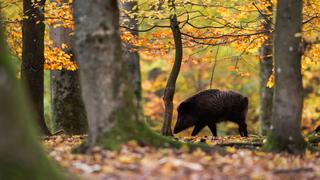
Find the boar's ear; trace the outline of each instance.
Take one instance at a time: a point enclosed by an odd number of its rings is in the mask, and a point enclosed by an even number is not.
[[[182,102],[179,106],[177,110],[179,111],[177,112],[185,112],[191,110],[193,106],[193,103],[191,102]]]

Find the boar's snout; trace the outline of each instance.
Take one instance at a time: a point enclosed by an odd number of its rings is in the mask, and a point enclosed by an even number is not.
[[[182,131],[180,130],[176,127],[175,126],[173,133],[176,134],[180,132]]]
[[[176,134],[182,131],[183,129],[181,124],[182,124],[180,120],[178,119],[174,128],[174,129],[173,133]]]
[[[174,134],[176,134],[190,127],[194,126],[196,122],[196,118],[193,116],[189,114],[182,114],[182,116],[179,112],[178,117],[176,124],[174,128]]]

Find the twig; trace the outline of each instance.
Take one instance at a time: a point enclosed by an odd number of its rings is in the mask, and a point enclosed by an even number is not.
[[[295,168],[291,169],[277,169],[272,172],[275,174],[290,173],[295,173],[308,172],[312,172],[315,170],[312,168]]]
[[[147,29],[141,30],[133,29],[129,27],[125,26],[119,26],[122,28],[129,29],[127,30],[141,32],[146,32],[150,31],[155,28],[170,28],[170,26],[155,25]]]
[[[209,39],[219,39],[225,37],[247,37],[259,35],[263,34],[267,34],[270,32],[266,31],[262,31],[258,32],[245,34],[227,34],[216,36],[200,37],[196,37],[192,35],[185,33],[181,33],[182,35],[195,39],[202,39],[200,40]]]
[[[210,90],[212,87],[213,77],[217,62],[217,58],[219,51],[220,46],[218,46],[216,52],[213,64],[211,76],[210,83]]]
[[[261,147],[262,145],[262,143],[258,142],[253,142],[249,143],[223,143],[218,145],[223,147],[230,146],[234,146],[239,147],[243,146],[241,147],[248,146]]]
[[[261,10],[257,7],[255,3],[252,3],[254,7],[258,10],[259,14],[269,23],[273,25],[274,25],[272,21],[270,21],[270,19],[266,16],[265,15],[265,14],[261,12]]]

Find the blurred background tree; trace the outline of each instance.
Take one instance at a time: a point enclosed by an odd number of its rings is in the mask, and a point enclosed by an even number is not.
[[[28,179],[46,179],[49,177],[54,180],[63,179],[63,177],[51,163],[47,158],[38,141],[37,143],[36,122],[32,120],[36,117],[31,112],[32,107],[25,95],[25,89],[20,81],[16,79],[16,73],[5,42],[3,34],[3,28],[1,15],[0,18],[0,86],[0,131],[2,134],[0,138],[0,179],[13,179],[17,180]]]

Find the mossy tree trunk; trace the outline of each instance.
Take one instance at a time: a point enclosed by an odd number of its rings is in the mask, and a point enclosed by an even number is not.
[[[128,66],[130,81],[133,83],[134,93],[137,99],[138,106],[140,107],[141,105],[142,96],[141,79],[140,63],[140,59],[138,51],[135,46],[129,43],[125,43],[124,52],[123,51],[124,60],[128,62],[129,68]],[[139,35],[138,30],[138,22],[137,18],[138,8],[138,3],[136,0],[133,0],[129,1],[122,1],[124,2],[118,1],[120,2],[120,6],[124,11],[125,12],[120,20],[125,26],[130,28],[129,30],[127,29],[131,34],[137,37]]]
[[[176,83],[180,70],[182,62],[183,54],[183,50],[182,39],[178,20],[176,14],[174,14],[170,16],[170,25],[174,40],[175,48],[175,57],[173,66],[168,79],[167,82],[166,87],[164,91],[164,95],[163,99],[165,106],[164,119],[161,131],[162,134],[168,136],[172,136],[172,129],[171,129],[173,110],[173,101],[176,87]],[[171,11],[175,11],[175,7],[174,0],[169,0],[168,2],[171,9]]]
[[[261,18],[263,22],[263,26],[265,31],[270,32],[270,33],[260,49],[260,113],[259,117],[261,129],[261,134],[265,136],[270,129],[272,114],[273,88],[266,87],[269,79],[272,74],[273,65],[273,61],[272,52],[273,54],[272,38],[271,29],[272,31],[273,8],[270,1],[269,0],[270,6],[267,7],[267,12],[262,12]]]
[[[108,149],[117,149],[124,143],[130,140],[135,140],[144,145],[152,145],[158,147],[181,147],[182,143],[177,142],[155,133],[147,126],[141,115],[135,95],[133,85],[130,81],[131,79],[127,60],[123,58],[119,28],[119,12],[117,0],[91,2],[86,0],[76,0],[74,4],[75,32],[75,53],[79,63],[80,76],[82,89],[82,94],[87,112],[89,124],[89,135],[86,143],[77,150],[82,151],[90,150],[94,146],[99,145]]]
[[[53,180],[57,179],[61,180],[62,177],[48,160],[41,147],[37,142],[38,137],[36,135],[31,115],[29,109],[29,104],[26,103],[24,94],[19,83],[17,81],[15,71],[7,55],[8,52],[5,47],[2,32],[0,32],[0,109],[0,130],[1,134],[0,139],[0,179],[7,180],[22,180],[27,179],[40,180],[49,178]]]
[[[277,10],[275,30],[274,43],[275,77],[275,87],[273,103],[273,110],[271,132],[268,134],[267,141],[264,147],[266,150],[279,152],[280,151],[287,151],[291,153],[303,153],[306,146],[304,139],[301,133],[301,119],[303,104],[303,93],[301,69],[301,55],[302,55],[300,46],[301,38],[302,12],[303,2],[302,0],[294,1],[296,0],[279,0],[277,6]]]
[[[85,110],[81,95],[81,91],[80,84],[79,74],[78,70],[73,71],[63,70],[55,70],[50,72],[51,96],[52,121],[54,130],[63,130],[67,134],[83,134],[87,132],[87,119]],[[63,50],[72,56],[70,60],[74,61],[72,50],[72,35],[70,35],[72,31],[70,29],[63,27],[50,27],[50,37],[53,41],[53,47],[61,48],[64,43],[68,47]],[[63,0],[62,3],[68,2],[69,1]],[[50,0],[54,2],[57,0]]]
[[[143,122],[139,120],[136,98],[134,96],[133,84],[129,80],[129,75],[128,64],[122,56],[120,33],[119,32],[119,12],[117,0],[101,1],[93,3],[86,0],[79,0],[74,2],[75,34],[75,45],[76,57],[79,62],[81,85],[83,89],[82,93],[86,108],[89,122],[89,136],[86,144],[88,148],[98,145],[102,145],[106,148],[113,149],[119,148],[121,144],[131,139],[136,139],[138,134],[143,132]]]
[[[38,124],[44,135],[50,135],[50,132],[45,123],[44,114],[44,106],[43,102],[44,98],[44,34],[45,30],[44,17],[44,10],[45,0],[38,1],[28,0],[23,0],[23,13],[25,17],[23,20],[22,31],[22,37],[23,45],[22,54],[21,75],[21,79],[25,82],[27,87],[27,91],[30,97],[33,107],[36,111],[36,119]]]

